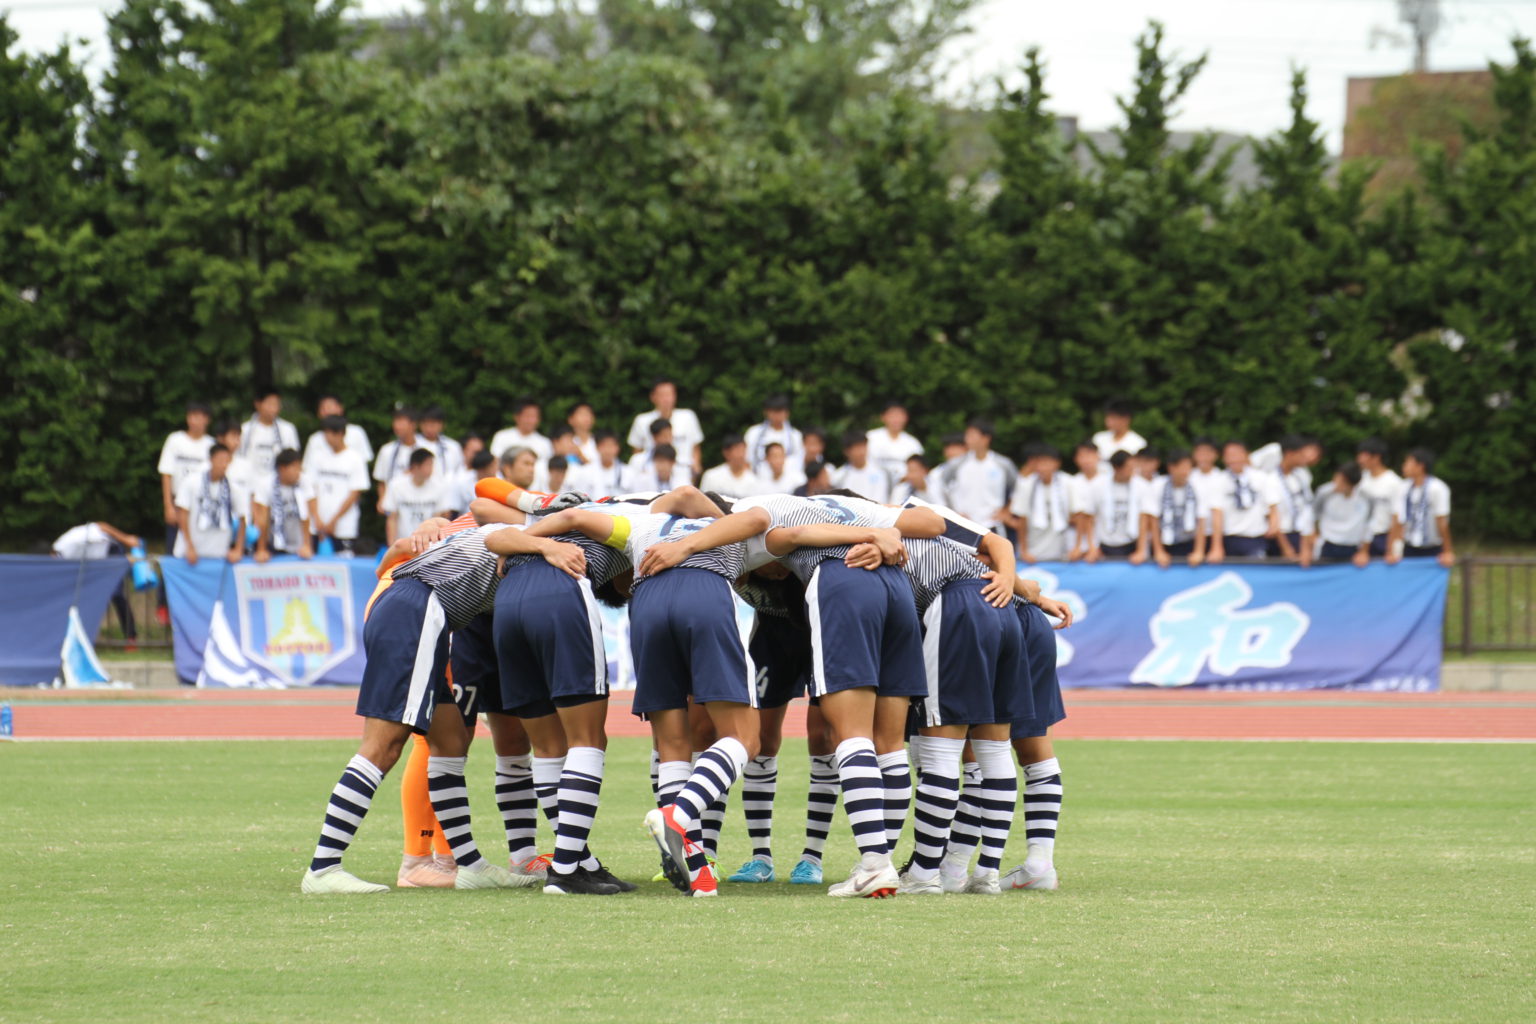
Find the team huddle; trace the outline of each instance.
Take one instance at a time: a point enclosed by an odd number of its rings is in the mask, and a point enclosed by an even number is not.
[[[822,885],[822,856],[839,792],[859,857],[849,877],[827,888],[832,897],[872,897],[1055,888],[1054,844],[1063,788],[1047,731],[1063,718],[1053,630],[1071,623],[1071,611],[1016,574],[1011,543],[947,508],[912,499],[902,506],[877,504],[847,490],[809,497],[775,494],[733,500],[690,487],[590,501],[581,494],[540,495],[491,478],[481,482],[468,515],[429,521],[387,551],[364,627],[366,666],[358,698],[364,739],[331,793],[318,845],[300,888],[309,894],[385,892],[389,887],[353,877],[341,863],[384,777],[416,737],[402,786],[407,845],[397,884],[475,889],[541,886],[546,894],[610,895],[636,888],[607,870],[588,843],[604,785],[609,672],[598,603],[627,607],[636,686],[631,709],[651,725],[654,809],[643,818],[660,854],[661,876],[686,895],[715,896],[720,888],[714,859],[728,793],[739,781],[753,855],[729,881],[774,882],[772,832],[779,745],[787,705],[806,695],[810,770],[804,848],[789,881]],[[496,750],[496,797],[509,850],[506,868],[483,855],[473,839],[464,773],[467,751],[482,712]],[[1017,762],[1024,772],[1024,863],[1003,875],[1000,864],[1020,800]],[[541,813],[554,829],[554,852],[544,857],[535,845]],[[903,868],[892,859],[911,814],[915,842]]]

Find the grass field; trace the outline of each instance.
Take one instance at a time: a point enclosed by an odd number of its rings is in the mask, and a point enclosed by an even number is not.
[[[352,748],[320,742],[0,744],[0,804],[7,835],[0,885],[0,1020],[11,1021],[851,1021],[1536,1021],[1536,759],[1528,745],[1075,742],[1060,744],[1067,792],[1059,859],[1061,892],[837,902],[810,888],[728,886],[715,901],[688,901],[660,883],[618,897],[557,899],[532,892],[399,891],[375,898],[302,898],[297,889],[327,794]],[[615,741],[594,847],[621,876],[649,879],[657,858],[638,824],[646,799],[643,742]],[[399,849],[398,783],[387,780],[347,865],[362,877],[392,882]],[[777,849],[782,874],[792,867],[803,827],[803,745],[789,743],[782,760]],[[489,751],[482,746],[470,759],[482,846],[500,837],[489,785]],[[734,868],[745,852],[738,811],[733,806],[722,863]],[[851,845],[841,830],[829,846],[828,880],[847,872]]]

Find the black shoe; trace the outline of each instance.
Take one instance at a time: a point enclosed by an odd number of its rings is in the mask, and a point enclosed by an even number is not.
[[[637,885],[614,876],[607,868],[599,864],[597,870],[587,872],[591,878],[599,882],[615,886],[618,892],[630,892],[638,889]]]
[[[576,895],[611,895],[616,894],[620,891],[616,885],[595,878],[591,873],[579,868],[568,874],[560,874],[550,868],[543,891],[545,894]]]

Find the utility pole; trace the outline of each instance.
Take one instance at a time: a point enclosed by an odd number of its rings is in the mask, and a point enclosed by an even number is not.
[[[1413,34],[1414,58],[1413,69],[1417,74],[1428,71],[1430,42],[1442,25],[1442,19],[1439,0],[1397,0],[1399,19],[1410,27]]]

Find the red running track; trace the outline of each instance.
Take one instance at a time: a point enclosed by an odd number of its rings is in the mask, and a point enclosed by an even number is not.
[[[1068,719],[1052,732],[1057,738],[1148,739],[1504,741],[1536,742],[1536,693],[1450,693],[1416,694],[1331,692],[1251,693],[1129,689],[1067,692]],[[351,692],[340,690],[242,691],[189,689],[168,691],[23,691],[0,695],[12,703],[16,738],[26,740],[244,739],[282,738],[351,739],[360,735]],[[611,735],[647,736],[647,727],[629,712],[628,694],[615,694],[608,717]],[[790,709],[785,732],[803,736],[805,704],[797,701]]]

